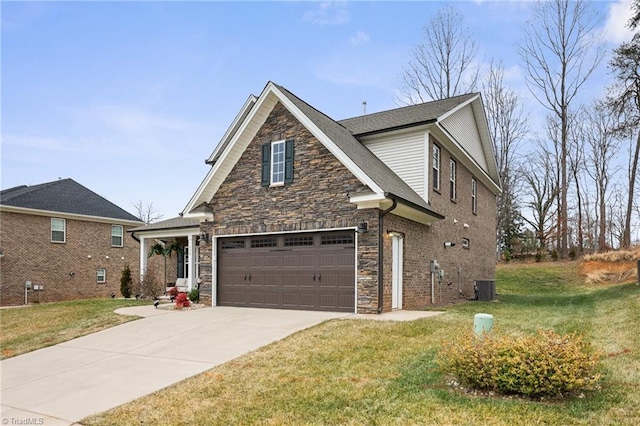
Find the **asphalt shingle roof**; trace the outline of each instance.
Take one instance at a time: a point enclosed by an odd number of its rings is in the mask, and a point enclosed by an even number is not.
[[[186,228],[199,227],[200,219],[196,218],[175,217],[132,229],[128,230],[131,232],[147,231],[158,230],[179,229]]]
[[[138,218],[80,184],[68,178],[31,186],[24,185],[3,190],[0,193],[0,205],[19,207],[40,210],[74,214],[141,222]]]
[[[434,122],[437,118],[457,107],[457,106],[478,95],[478,93],[470,93],[441,100],[424,103],[355,117],[338,121],[338,123],[348,129],[354,136],[358,136],[408,127]]]

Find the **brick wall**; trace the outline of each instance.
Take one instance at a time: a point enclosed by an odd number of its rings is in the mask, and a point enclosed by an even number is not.
[[[24,304],[24,281],[29,280],[36,285],[45,287],[43,291],[28,291],[28,302],[48,302],[99,297],[109,297],[113,291],[120,298],[120,277],[125,264],[129,264],[135,281],[139,275],[139,245],[126,231],[128,226],[124,226],[123,247],[111,247],[111,224],[85,221],[74,219],[66,219],[66,243],[50,243],[51,217],[7,212],[0,212],[0,245],[4,255],[0,260],[0,305],[15,305]],[[96,272],[97,268],[104,268],[106,272],[106,283],[97,284]]]

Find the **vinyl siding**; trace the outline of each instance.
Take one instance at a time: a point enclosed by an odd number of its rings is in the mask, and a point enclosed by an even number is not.
[[[425,157],[425,137],[424,132],[420,132],[391,137],[387,137],[365,142],[365,146],[369,149],[388,166],[414,190],[417,194],[426,199],[425,192],[425,166],[426,162]]]
[[[477,130],[477,124],[471,106],[469,105],[441,121],[443,127],[451,134],[460,145],[471,157],[475,159],[483,170],[488,170],[488,165],[484,153],[480,137]]]

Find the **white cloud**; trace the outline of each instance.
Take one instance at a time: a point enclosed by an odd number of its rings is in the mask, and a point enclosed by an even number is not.
[[[619,0],[610,5],[607,18],[604,29],[605,39],[610,42],[617,44],[628,40],[632,37],[633,33],[627,26],[628,23],[632,15],[631,8],[631,0]]]
[[[347,8],[347,3],[343,1],[333,2],[324,2],[318,3],[318,6],[313,10],[307,11],[302,18],[305,20],[322,26],[327,25],[341,25],[349,22],[350,18]]]
[[[368,43],[370,39],[370,37],[366,32],[362,31],[359,30],[355,35],[350,38],[350,42],[352,46],[357,46]]]

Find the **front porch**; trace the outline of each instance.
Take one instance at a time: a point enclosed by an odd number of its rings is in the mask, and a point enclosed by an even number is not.
[[[199,279],[199,253],[201,240],[200,225],[200,218],[191,218],[177,217],[130,230],[132,237],[140,241],[140,281],[142,286],[146,273],[152,270],[160,282],[156,291],[162,296],[168,287],[175,286],[179,279],[181,289],[188,293],[194,289],[198,289]],[[142,294],[142,296],[158,297],[158,294]]]

